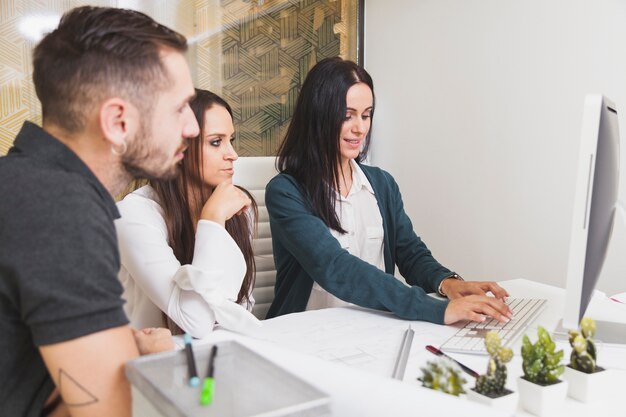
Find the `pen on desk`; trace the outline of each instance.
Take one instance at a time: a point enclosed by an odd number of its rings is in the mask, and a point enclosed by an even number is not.
[[[200,403],[203,405],[209,405],[213,402],[214,384],[214,361],[217,351],[217,346],[213,345],[210,354],[209,358],[207,375],[204,380],[201,395]]]
[[[404,334],[402,343],[399,350],[394,369],[392,376],[395,379],[401,380],[403,379],[410,350],[412,343],[414,332],[409,324],[408,329],[407,329]]]
[[[189,378],[189,385],[193,387],[198,386],[200,381],[198,377],[197,372],[195,360],[193,352],[192,343],[192,337],[188,334],[184,334],[185,350],[187,361],[188,372]]]
[[[461,369],[470,375],[475,378],[479,378],[479,374],[475,371],[465,365],[464,365],[453,358],[447,355],[443,352],[435,347],[431,345],[427,345],[426,348],[428,351],[438,356],[442,356],[449,359],[454,362],[461,367]]]

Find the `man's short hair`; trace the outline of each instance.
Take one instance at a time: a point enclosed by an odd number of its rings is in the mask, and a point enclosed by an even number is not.
[[[157,94],[171,82],[160,56],[161,50],[169,48],[184,53],[187,49],[186,37],[158,23],[143,13],[126,9],[91,7],[78,7],[64,14],[57,29],[45,36],[35,49],[33,60],[33,79],[37,95],[42,105],[43,123],[51,122],[70,133],[80,132],[85,128],[87,112],[107,98],[117,96],[127,99],[140,109],[146,116],[150,114]]]

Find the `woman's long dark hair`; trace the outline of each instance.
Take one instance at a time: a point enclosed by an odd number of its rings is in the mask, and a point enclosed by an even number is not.
[[[369,74],[354,62],[335,57],[322,60],[311,69],[304,82],[295,106],[294,113],[284,140],[279,148],[277,166],[278,170],[294,177],[302,187],[309,200],[313,212],[323,220],[327,226],[345,234],[335,210],[336,198],[335,189],[339,183],[341,173],[339,169],[341,159],[340,148],[340,134],[347,110],[346,96],[350,87],[361,82],[369,86],[374,95],[373,82]],[[366,158],[370,142],[370,131],[366,137],[364,146],[356,161],[360,162]]]
[[[181,264],[190,264],[193,258],[195,242],[195,234],[194,219],[198,218],[208,197],[202,178],[204,135],[206,128],[204,121],[205,112],[216,105],[224,108],[233,116],[232,109],[225,100],[213,93],[205,90],[196,89],[196,97],[189,103],[200,127],[200,133],[198,137],[191,139],[185,156],[181,163],[181,173],[175,179],[167,181],[157,180],[150,181],[150,185],[154,188],[162,206],[168,231],[169,244],[173,250],[174,254]],[[252,222],[246,213],[234,216],[225,223],[226,230],[233,238],[243,253],[247,268],[245,276],[236,301],[241,304],[250,304],[249,295],[254,284],[255,270],[255,264],[252,246]],[[164,321],[173,334],[180,334],[184,332],[163,312]],[[257,206],[255,201],[245,189],[238,187],[245,191],[252,201],[252,216],[255,222],[258,217]]]

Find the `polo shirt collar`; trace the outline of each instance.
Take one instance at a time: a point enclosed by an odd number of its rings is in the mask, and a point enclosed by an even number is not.
[[[120,215],[114,200],[108,191],[83,161],[70,149],[60,141],[45,131],[40,127],[30,122],[26,121],[19,132],[9,153],[20,153],[57,166],[62,169],[69,172],[73,172],[83,177],[89,184],[93,186],[101,198],[104,205],[113,219],[119,218]]]

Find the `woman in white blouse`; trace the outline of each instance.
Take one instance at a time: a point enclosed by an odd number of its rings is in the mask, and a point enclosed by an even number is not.
[[[167,326],[175,334],[186,332],[195,337],[200,338],[211,332],[216,322],[231,330],[246,331],[260,322],[249,312],[254,302],[251,294],[255,270],[251,240],[252,218],[256,218],[256,205],[249,194],[232,183],[233,163],[238,157],[232,145],[234,138],[232,110],[222,98],[208,91],[196,90],[196,97],[189,103],[200,125],[200,137],[191,140],[176,177],[167,181],[153,181],[125,197],[118,205],[122,217],[116,222],[122,263],[120,279],[125,289],[126,311],[132,326],[138,328]]]

